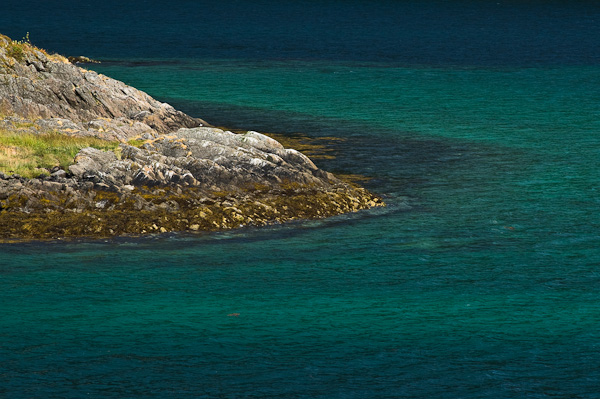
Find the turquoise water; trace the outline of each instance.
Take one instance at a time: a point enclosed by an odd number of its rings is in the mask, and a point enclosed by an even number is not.
[[[595,4],[580,2],[419,2],[304,2],[303,6],[290,2],[179,2],[177,8],[152,0],[137,8],[112,2],[94,7],[84,1],[58,11],[71,17],[71,25],[48,22],[43,5],[30,16],[32,39],[43,37],[41,46],[65,53],[84,52],[73,31],[86,39],[87,53],[104,61],[89,67],[132,85],[216,125],[295,135],[342,138],[330,144],[335,158],[316,160],[324,170],[368,175],[367,187],[383,196],[389,207],[330,219],[211,234],[179,234],[97,241],[8,244],[0,245],[0,396],[61,398],[98,397],[313,398],[600,398],[600,228],[599,204],[600,58],[593,40],[598,36],[600,12]],[[13,37],[19,37],[21,26],[5,13],[0,22]],[[9,2],[8,15],[19,15]]]

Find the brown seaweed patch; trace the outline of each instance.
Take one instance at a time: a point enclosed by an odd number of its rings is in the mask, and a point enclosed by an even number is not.
[[[292,148],[313,159],[336,159],[335,150],[330,146],[335,142],[345,141],[345,138],[331,137],[320,137],[314,138],[300,133],[296,133],[291,135],[286,135],[277,133],[261,132],[263,134],[277,141],[286,148]],[[246,130],[234,129],[229,129],[225,127],[218,127],[223,130],[227,130],[237,134],[245,134]]]
[[[226,193],[210,198],[204,197],[205,193],[187,189],[181,194],[171,191],[145,192],[146,200],[155,205],[152,210],[140,209],[136,204],[136,195],[121,195],[107,191],[96,191],[92,199],[97,203],[102,203],[102,208],[68,209],[64,206],[68,201],[67,194],[57,193],[41,202],[46,208],[27,212],[4,209],[0,213],[0,239],[4,241],[18,239],[93,238],[102,238],[125,235],[138,235],[188,231],[214,231],[238,228],[244,226],[260,226],[302,219],[317,219],[384,205],[381,199],[361,188],[341,187],[332,191],[290,186],[283,191],[276,191],[247,193],[241,196],[237,193]],[[19,205],[24,206],[25,198],[14,198],[14,209]],[[163,206],[170,202],[176,202],[178,206]]]

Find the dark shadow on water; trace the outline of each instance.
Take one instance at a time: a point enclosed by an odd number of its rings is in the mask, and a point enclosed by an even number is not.
[[[315,117],[309,114],[290,111],[266,110],[258,108],[166,99],[162,100],[191,115],[200,117],[213,125],[242,130],[255,130],[260,132],[280,134],[291,137],[302,136],[313,138],[336,137],[344,140],[325,140],[331,159],[316,159],[315,163],[321,168],[337,174],[354,174],[363,175],[369,179],[360,183],[379,193],[397,192],[401,187],[404,191],[408,186],[422,184],[430,176],[438,174],[440,170],[456,167],[465,167],[466,163],[481,164],[485,162],[483,155],[493,151],[485,144],[439,137],[426,137],[417,132],[399,131],[375,126],[367,123],[333,118]]]
[[[106,240],[92,239],[35,242],[12,244],[0,244],[0,252],[6,254],[24,252],[43,253],[47,250],[63,252],[78,251],[85,247],[94,248],[114,245],[147,251],[151,247],[165,245],[183,248],[188,245],[214,244],[222,239],[222,243],[257,241],[289,238],[323,229],[363,222],[367,219],[379,220],[401,212],[421,212],[420,197],[422,188],[446,180],[463,184],[462,177],[467,170],[480,170],[482,174],[490,176],[497,172],[497,160],[507,156],[504,150],[479,143],[421,136],[415,133],[389,130],[364,123],[328,118],[315,118],[310,115],[286,111],[270,111],[249,107],[239,107],[197,102],[180,102],[169,99],[160,99],[191,115],[204,118],[216,125],[243,130],[249,129],[291,136],[306,136],[314,138],[336,137],[342,140],[327,140],[330,158],[315,160],[319,167],[337,174],[354,174],[366,177],[360,184],[383,197],[389,207],[347,215],[342,215],[324,220],[296,222],[258,228],[251,227],[225,232],[193,234],[181,233],[139,237],[120,237]]]

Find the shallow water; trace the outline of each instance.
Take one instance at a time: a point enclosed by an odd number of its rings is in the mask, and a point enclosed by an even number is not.
[[[94,5],[88,2],[37,5],[28,15],[29,26],[22,26],[22,10],[9,0],[0,16],[2,31],[17,39],[28,31],[35,44],[67,54],[86,54],[104,61],[88,67],[126,82],[216,125],[287,134],[343,138],[330,144],[336,157],[316,161],[324,170],[368,175],[367,188],[384,196],[389,207],[325,220],[214,234],[163,236],[105,241],[10,244],[0,246],[1,393],[8,397],[128,397],[435,398],[599,397],[600,376],[598,291],[600,254],[598,175],[600,57],[593,39],[599,36],[599,6],[589,3],[434,2],[302,2],[177,2],[177,7],[150,0],[134,6],[110,1]]]

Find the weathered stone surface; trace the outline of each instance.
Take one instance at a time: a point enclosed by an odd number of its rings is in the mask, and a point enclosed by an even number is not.
[[[119,187],[130,184],[136,186],[161,186],[172,185],[195,186],[206,190],[221,191],[234,191],[258,185],[274,188],[282,184],[308,185],[314,187],[329,187],[336,184],[342,184],[334,176],[318,169],[310,159],[297,151],[283,148],[278,142],[256,132],[240,135],[214,128],[182,129],[168,136],[160,136],[147,142],[142,149],[121,143],[121,159],[117,159],[116,155],[91,148],[83,149],[75,159],[75,164],[69,167],[69,171],[77,178]]]
[[[204,121],[189,116],[164,103],[157,101],[145,93],[118,81],[92,71],[86,70],[59,56],[49,56],[38,50],[26,51],[20,61],[12,57],[7,53],[7,46],[10,41],[6,36],[0,36],[0,113],[9,115],[13,114],[29,119],[67,119],[71,121],[74,129],[85,130],[106,130],[115,131],[115,138],[122,140],[136,136],[145,128],[133,122],[143,123],[148,130],[164,133],[176,130],[182,127],[193,127],[205,125]],[[97,122],[103,118],[114,120],[118,119],[122,124],[119,129],[109,121]]]

